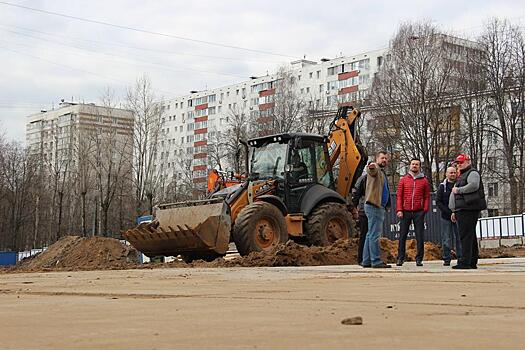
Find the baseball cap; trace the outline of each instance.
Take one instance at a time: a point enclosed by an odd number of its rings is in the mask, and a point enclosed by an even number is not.
[[[456,157],[455,162],[458,163],[464,163],[466,161],[470,160],[469,156],[465,154],[460,154]]]

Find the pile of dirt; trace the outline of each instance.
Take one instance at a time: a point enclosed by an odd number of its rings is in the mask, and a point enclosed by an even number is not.
[[[189,265],[192,267],[265,267],[288,266],[311,266],[334,265],[353,265],[357,264],[358,239],[351,240],[340,240],[331,245],[326,247],[306,246],[289,241],[285,244],[279,246],[275,253],[271,254],[256,252],[250,254],[246,256],[228,260],[222,258],[214,260],[213,262],[197,261]],[[397,257],[397,242],[382,238],[380,241],[382,260],[393,264]],[[441,259],[441,251],[439,247],[432,243],[426,242],[424,260],[437,260]],[[406,253],[408,261],[414,261],[416,253],[416,243],[413,239],[407,242],[407,249]]]
[[[482,258],[504,258],[521,257],[525,257],[525,246],[519,245],[515,245],[517,246],[505,247],[506,246],[495,248],[485,248],[480,250],[479,257]]]
[[[229,260],[222,258],[209,262],[200,260],[189,264],[176,260],[170,263],[154,263],[141,265],[137,263],[137,252],[134,248],[125,245],[116,239],[99,237],[84,238],[77,236],[66,236],[35,257],[21,261],[17,266],[11,269],[12,272],[25,272],[91,270],[124,269],[135,268],[176,268],[206,267],[210,268],[223,267],[266,267],[289,266],[357,265],[358,239],[340,240],[327,247],[306,246],[290,241],[279,246],[275,253],[270,254],[255,252],[243,257],[234,258]],[[382,260],[393,264],[397,256],[397,241],[391,241],[382,237],[380,241]],[[441,252],[439,246],[426,242],[425,247],[425,253],[424,260],[436,260],[441,258]],[[406,260],[410,261],[414,260],[416,252],[416,244],[414,240],[407,241]]]
[[[29,271],[34,272],[39,271],[62,270],[87,270],[110,269],[120,269],[133,267],[137,265],[137,252],[134,248],[125,245],[113,238],[95,237],[86,238],[77,236],[66,236],[61,239],[52,245],[45,251],[31,258],[22,261],[13,269],[22,272]]]
[[[395,241],[384,238],[381,238],[380,242],[381,250],[381,256],[383,260],[390,263],[394,263],[397,259],[398,245],[398,241]],[[424,261],[434,260],[438,260],[442,259],[442,254],[440,246],[430,242],[424,242]],[[415,257],[417,253],[417,245],[416,240],[412,239],[406,241],[405,261],[415,261]]]

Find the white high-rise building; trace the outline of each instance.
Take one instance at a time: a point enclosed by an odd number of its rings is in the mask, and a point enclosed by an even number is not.
[[[205,185],[208,170],[214,166],[208,158],[207,147],[209,139],[215,138],[217,132],[225,132],[229,125],[229,117],[233,113],[243,113],[249,117],[251,121],[263,125],[268,122],[268,117],[275,106],[276,83],[280,77],[275,74],[250,79],[236,84],[203,91],[193,91],[189,94],[164,102],[163,129],[163,136],[156,168],[168,177],[181,177],[181,173],[190,170],[180,166],[181,158],[191,159],[191,170],[194,183]],[[290,71],[295,78],[297,92],[309,107],[323,106],[323,109],[335,109],[339,106],[355,103],[366,98],[371,87],[373,77],[384,61],[387,49],[383,49],[361,54],[330,59],[322,59],[319,63],[303,59],[291,62]]]

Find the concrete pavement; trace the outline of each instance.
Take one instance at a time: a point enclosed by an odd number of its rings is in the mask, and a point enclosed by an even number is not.
[[[290,267],[282,268],[174,269],[69,272],[0,275],[0,343],[3,349],[37,348],[42,349],[171,349],[175,348],[196,349],[346,349],[350,348],[427,349],[462,348],[491,349],[517,349],[525,343],[525,258],[481,260],[479,270],[453,271],[438,261],[428,262],[420,269],[413,263],[387,270],[364,269],[357,266]],[[363,325],[341,325],[342,319],[356,316],[363,317]]]

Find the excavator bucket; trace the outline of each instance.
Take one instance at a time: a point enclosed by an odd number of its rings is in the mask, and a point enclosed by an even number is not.
[[[155,214],[155,221],[148,223],[141,223],[135,228],[126,231],[123,235],[137,250],[150,257],[159,256],[175,256],[187,252],[199,252],[203,253],[212,252],[219,254],[225,254],[228,249],[231,225],[230,208],[221,198],[160,205]]]

